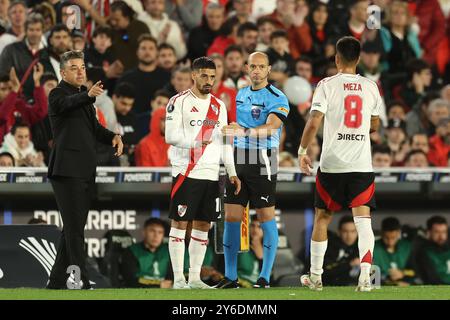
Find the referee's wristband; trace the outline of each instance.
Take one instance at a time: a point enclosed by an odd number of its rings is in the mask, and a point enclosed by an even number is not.
[[[302,156],[307,154],[307,148],[303,148],[300,144],[300,146],[298,150],[298,156]]]

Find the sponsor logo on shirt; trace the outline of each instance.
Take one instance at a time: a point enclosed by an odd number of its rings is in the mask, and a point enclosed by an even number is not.
[[[346,134],[338,133],[338,137],[337,139],[338,141],[342,140],[353,141],[365,141],[365,135],[361,134]]]
[[[193,106],[190,112],[198,112],[198,109],[194,106]]]
[[[204,126],[202,125],[209,126],[219,126],[220,122],[221,121],[217,121],[209,119],[202,120],[198,119],[199,120],[191,120],[190,123],[191,126]]]
[[[290,112],[286,109],[287,108],[282,107],[280,107],[277,109],[287,114]]]
[[[261,112],[261,108],[258,106],[252,106],[251,113],[251,114],[253,118],[253,119],[258,120],[260,118]]]
[[[174,104],[171,104],[167,106],[167,112],[169,113],[173,112],[175,108]]]

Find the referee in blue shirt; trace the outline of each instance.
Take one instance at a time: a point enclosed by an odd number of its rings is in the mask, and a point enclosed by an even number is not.
[[[278,244],[278,232],[275,217],[275,198],[278,162],[278,150],[282,126],[289,113],[289,105],[286,96],[279,90],[268,83],[268,77],[271,69],[267,55],[261,52],[255,52],[249,56],[247,64],[247,71],[251,79],[251,86],[240,89],[236,98],[237,122],[224,127],[222,132],[228,136],[234,136],[236,172],[242,183],[240,194],[234,195],[234,185],[227,183],[226,187],[225,202],[225,225],[223,242],[225,259],[225,277],[217,287],[225,289],[239,287],[237,279],[237,257],[240,246],[240,227],[245,208],[250,201],[250,207],[255,208],[264,233],[263,240],[263,262],[260,276],[254,287],[259,288],[270,288],[270,276],[275,258]]]

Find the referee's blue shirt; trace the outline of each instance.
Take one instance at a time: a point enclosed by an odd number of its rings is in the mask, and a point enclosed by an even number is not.
[[[248,128],[254,128],[265,124],[269,115],[273,113],[279,117],[284,122],[288,116],[289,110],[289,103],[283,92],[270,84],[263,88],[258,90],[253,90],[251,86],[240,89],[236,98],[236,106],[237,122],[241,127]],[[269,138],[235,137],[235,147],[245,149],[269,149],[278,148],[279,144],[282,126],[273,134]]]

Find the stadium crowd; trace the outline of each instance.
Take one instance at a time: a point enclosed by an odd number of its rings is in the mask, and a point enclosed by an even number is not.
[[[282,90],[291,79],[303,78],[312,91],[319,81],[338,72],[334,63],[335,43],[340,36],[351,35],[362,41],[362,52],[358,73],[376,82],[383,96],[385,107],[381,116],[383,127],[371,135],[374,167],[406,166],[411,167],[450,167],[450,3],[444,0],[337,0],[317,1],[295,0],[68,0],[0,0],[0,166],[46,166],[52,146],[52,136],[47,113],[49,92],[60,82],[59,55],[71,49],[84,51],[85,56],[88,88],[98,81],[102,81],[106,90],[96,101],[97,116],[102,125],[123,136],[126,155],[117,160],[112,149],[99,144],[97,161],[99,166],[169,166],[168,147],[164,139],[165,108],[170,97],[192,86],[190,64],[196,57],[210,55],[216,63],[218,80],[212,92],[226,103],[229,121],[236,121],[236,91],[250,83],[243,69],[248,55],[256,50],[267,52],[272,66],[270,81]],[[383,283],[402,285],[421,283],[450,283],[448,224],[443,217],[431,217],[425,231],[405,232],[396,218],[384,219],[376,248],[374,264],[380,266]],[[169,253],[164,238],[166,224],[154,218],[145,223],[142,242],[133,245],[120,255],[120,272],[121,286],[151,286],[170,287]],[[356,232],[352,218],[343,217],[325,258],[324,284],[341,285],[356,283],[358,259]],[[295,97],[287,95],[292,107],[284,127],[280,149],[280,167],[297,167],[297,149],[307,119],[310,102],[295,103]],[[251,250],[239,258],[239,276],[242,283],[254,283],[259,272],[262,232],[256,220],[251,223]],[[222,276],[223,270],[211,246],[206,256],[202,276],[206,281],[217,282]],[[380,8],[381,24],[378,28],[369,28],[368,6],[373,4]],[[311,159],[317,162],[320,156],[320,136],[308,150]],[[308,271],[306,254],[302,251],[298,256]]]
[[[47,115],[47,96],[60,80],[59,55],[71,49],[82,50],[85,54],[88,88],[101,79],[106,91],[95,103],[99,120],[106,128],[123,135],[126,155],[117,160],[110,148],[98,145],[98,166],[167,166],[169,161],[164,136],[164,110],[169,98],[191,86],[190,63],[199,56],[210,55],[217,64],[217,80],[213,92],[227,104],[229,121],[235,121],[235,99],[237,91],[250,83],[243,67],[248,55],[256,50],[267,52],[272,66],[270,81],[281,89],[298,80],[297,76],[307,80],[298,84],[313,88],[323,78],[338,73],[334,63],[335,43],[340,36],[351,35],[362,41],[362,52],[358,73],[376,82],[383,96],[385,107],[381,116],[383,127],[371,135],[374,166],[449,167],[450,144],[450,7],[445,0],[412,1],[384,0],[307,1],[303,0],[128,0],[124,1],[104,0],[41,0],[15,1],[3,0],[0,7],[0,166],[46,166],[52,144],[52,136]],[[295,96],[287,94],[291,104],[291,111],[284,127],[280,152],[280,166],[297,167],[296,154],[310,105],[308,101],[298,103]],[[320,138],[309,151],[312,160],[320,159]],[[370,15],[369,5],[378,5],[382,24],[376,27],[376,15]]]

